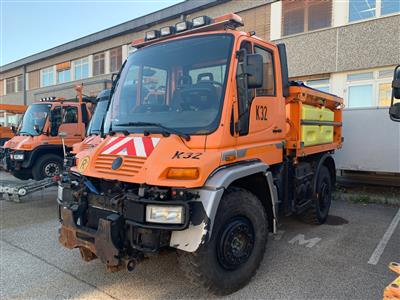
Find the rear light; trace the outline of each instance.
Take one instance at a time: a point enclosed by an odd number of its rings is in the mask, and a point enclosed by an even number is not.
[[[177,23],[175,26],[176,32],[181,32],[189,29],[192,28],[192,23],[189,21],[184,21]]]
[[[157,30],[154,30],[146,32],[145,37],[145,39],[146,41],[155,39],[159,37],[160,36],[160,32]]]
[[[160,34],[163,38],[163,36],[167,36],[172,34],[175,33],[175,27],[173,26],[166,26],[168,27],[164,27],[160,29]]]
[[[194,28],[210,24],[211,22],[211,18],[207,16],[199,16],[201,17],[197,17],[192,20],[193,26]]]

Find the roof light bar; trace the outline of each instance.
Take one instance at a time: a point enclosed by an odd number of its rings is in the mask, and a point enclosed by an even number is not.
[[[164,39],[171,35],[176,34],[180,34],[186,31],[195,32],[200,32],[230,29],[235,29],[239,27],[244,26],[243,21],[241,17],[233,13],[229,13],[215,18],[211,18],[208,16],[201,16],[193,18],[192,21],[187,21],[187,20],[176,23],[175,26],[167,26],[163,27],[159,30],[153,30],[145,32],[145,37],[136,40],[132,42],[132,46],[136,48],[140,48],[152,43],[152,41],[159,38]]]
[[[167,26],[160,29],[160,34],[162,37],[165,36],[171,35],[171,34],[175,33],[175,27],[173,26]]]
[[[193,27],[196,28],[202,26],[209,25],[212,21],[212,19],[210,17],[206,16],[200,16],[193,19],[192,18]]]
[[[188,21],[181,21],[183,22],[176,23],[175,28],[176,28],[176,32],[181,32],[192,28],[193,25],[192,22]]]
[[[54,96],[50,97],[44,97],[39,100],[42,102],[51,101],[55,101],[56,99],[56,97]]]
[[[146,41],[155,39],[159,37],[160,35],[160,31],[158,30],[152,30],[145,33],[145,39]]]

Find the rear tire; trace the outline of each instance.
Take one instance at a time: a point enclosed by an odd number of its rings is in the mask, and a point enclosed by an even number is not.
[[[41,180],[45,178],[48,178],[61,174],[62,170],[63,163],[63,159],[59,156],[54,154],[46,154],[42,156],[41,156],[34,164],[32,171],[33,177],[33,179],[37,180]]]
[[[246,285],[255,274],[263,258],[265,250],[268,234],[268,224],[267,215],[262,204],[257,197],[248,191],[241,188],[232,187],[227,190],[222,198],[215,218],[210,241],[202,245],[198,250],[193,253],[178,251],[178,260],[181,268],[192,283],[203,286],[209,291],[216,295],[225,295],[230,294],[240,289]]]
[[[302,220],[308,223],[315,224],[319,225],[325,223],[326,220],[329,214],[329,210],[331,205],[332,195],[332,179],[329,170],[326,166],[321,166],[317,179],[316,192],[313,198],[311,207],[300,216]]]

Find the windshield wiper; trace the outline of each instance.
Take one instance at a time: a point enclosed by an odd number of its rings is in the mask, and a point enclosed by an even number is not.
[[[116,126],[153,126],[161,128],[166,132],[170,134],[175,134],[183,138],[187,141],[191,140],[190,139],[190,135],[184,133],[180,131],[176,130],[172,128],[167,127],[159,123],[145,122],[129,122],[127,123],[118,123],[113,125]],[[115,130],[113,127],[113,131],[115,131]]]
[[[21,135],[26,134],[32,137],[34,136],[32,133],[23,131],[19,131],[18,133],[19,135],[23,134]]]

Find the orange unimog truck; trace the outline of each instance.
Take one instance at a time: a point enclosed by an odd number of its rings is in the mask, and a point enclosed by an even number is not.
[[[283,215],[297,215],[310,223],[323,224],[327,219],[335,183],[335,164],[332,153],[342,145],[342,98],[307,87],[300,83],[289,83],[285,47],[264,41],[253,34],[235,30],[244,24],[239,16],[230,14],[215,19],[200,17],[146,33],[146,38],[132,43],[138,50],[131,54],[121,72],[113,94],[105,127],[108,136],[98,146],[77,154],[77,161],[69,177],[61,179],[58,192],[59,214],[61,225],[59,242],[67,248],[79,248],[82,258],[87,261],[98,257],[112,272],[126,267],[130,272],[145,257],[157,254],[161,248],[174,248],[178,250],[178,261],[186,275],[195,283],[203,285],[215,294],[229,294],[246,285],[255,273],[263,258],[269,232],[276,232]]]
[[[31,104],[25,113],[17,135],[3,145],[6,152],[6,169],[17,178],[25,180],[31,178],[39,180],[61,174],[63,163],[63,142],[58,133],[65,133],[64,143],[67,151],[69,151],[75,143],[80,142],[85,138],[85,132],[90,120],[92,102],[87,102],[82,100],[82,95],[80,94],[79,101],[67,101],[53,97],[43,98],[40,102]],[[82,92],[79,86],[78,91]]]
[[[5,124],[0,124],[0,147],[4,145],[5,142],[9,140],[13,137],[15,136],[15,128],[18,126],[19,120],[26,110],[28,108],[24,105],[4,104],[0,104],[0,116],[1,114],[5,122]],[[16,117],[17,120],[12,121],[9,119]],[[10,126],[10,123],[12,123],[12,126]]]

